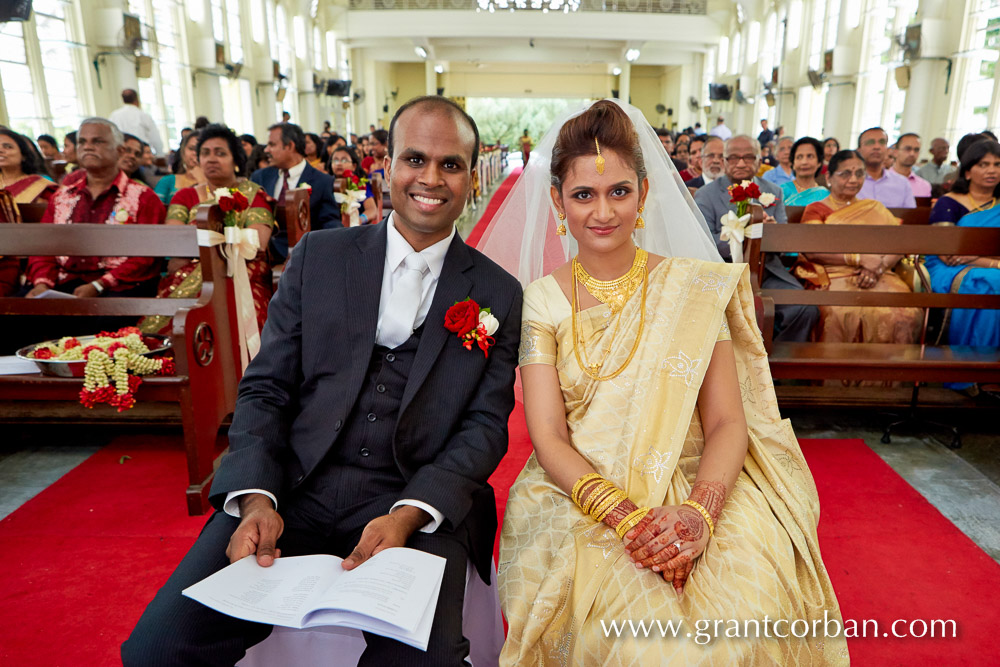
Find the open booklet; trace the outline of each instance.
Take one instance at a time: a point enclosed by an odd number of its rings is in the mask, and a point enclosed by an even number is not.
[[[250,621],[297,628],[333,625],[357,629],[392,638],[426,651],[446,562],[444,558],[416,550],[400,547],[383,550],[353,570],[342,569],[342,559],[331,555],[316,555],[276,558],[272,566],[265,568],[258,565],[252,554],[182,591],[184,595],[225,614]]]

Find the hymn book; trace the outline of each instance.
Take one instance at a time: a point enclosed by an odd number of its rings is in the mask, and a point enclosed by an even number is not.
[[[446,562],[444,558],[416,550],[401,547],[385,549],[349,572],[341,567],[342,559],[331,555],[314,555],[277,558],[269,568],[259,566],[254,555],[248,556],[184,590],[184,595],[229,616],[251,621],[300,629],[331,625],[358,629],[394,639],[426,651]]]

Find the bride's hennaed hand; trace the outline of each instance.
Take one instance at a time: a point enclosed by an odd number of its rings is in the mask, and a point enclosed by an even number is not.
[[[630,557],[640,569],[648,567],[660,574],[680,592],[696,558],[702,554],[710,537],[708,525],[699,511],[685,505],[654,508],[640,524],[626,535],[626,547]]]

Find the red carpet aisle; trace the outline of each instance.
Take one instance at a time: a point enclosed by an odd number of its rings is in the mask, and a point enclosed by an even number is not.
[[[119,647],[143,609],[193,541],[205,519],[186,517],[183,494],[186,481],[184,457],[176,437],[119,438],[0,523],[0,566],[4,574],[0,590],[0,663],[6,667],[116,665]],[[993,636],[1000,625],[1000,611],[982,593],[1000,590],[1000,568],[859,441],[804,441],[803,446],[819,486],[823,514],[819,540],[846,619],[878,619],[881,631],[895,619],[957,619],[959,639],[857,639],[848,641],[855,665],[979,665],[994,662]],[[500,509],[510,485],[530,452],[521,409],[511,419],[511,451],[494,477]]]
[[[465,240],[468,246],[476,247],[489,224],[501,205],[522,171],[522,167],[517,167],[512,170],[510,174],[501,184],[491,198],[479,221]]]

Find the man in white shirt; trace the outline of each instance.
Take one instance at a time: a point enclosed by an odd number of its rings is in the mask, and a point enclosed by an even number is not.
[[[140,108],[139,98],[137,92],[131,89],[124,89],[121,94],[124,105],[110,114],[109,119],[125,134],[132,134],[150,146],[155,155],[164,155],[163,145],[159,130],[151,116]]]
[[[401,106],[390,125],[386,169],[396,205],[389,222],[308,233],[295,247],[270,306],[260,350],[242,379],[229,437],[230,448],[215,475],[209,498],[217,510],[188,554],[152,602],[122,649],[123,664],[147,667],[236,664],[247,648],[268,636],[271,627],[226,616],[181,595],[184,588],[249,555],[266,568],[279,556],[325,553],[344,557],[343,569],[354,569],[385,548],[406,546],[445,558],[445,570],[426,652],[369,632],[359,665],[462,665],[470,647],[463,635],[462,614],[469,561],[488,582],[497,523],[495,499],[487,481],[507,449],[507,421],[514,404],[513,382],[520,338],[521,288],[516,279],[455,235],[455,225],[470,192],[480,139],[474,121],[455,103],[440,97],[423,97]],[[460,333],[482,321],[485,337],[467,348]]]
[[[717,119],[717,125],[711,130],[710,134],[719,137],[725,141],[732,137],[732,132],[725,124],[725,120],[723,116],[719,116]]]

